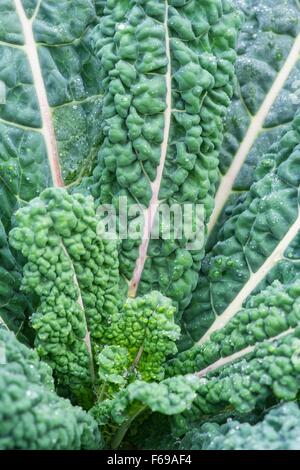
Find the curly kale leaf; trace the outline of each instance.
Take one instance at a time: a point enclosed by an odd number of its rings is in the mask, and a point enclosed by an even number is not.
[[[109,435],[111,448],[118,448],[132,423],[138,417],[144,412],[148,410],[166,415],[177,415],[191,408],[193,402],[196,398],[196,392],[200,385],[199,379],[192,375],[174,377],[164,380],[158,384],[154,382],[150,383],[136,380],[127,387],[119,392],[113,399],[100,402],[90,411],[101,426],[107,425],[105,432]]]
[[[9,245],[7,238],[6,229],[3,224],[0,216],[0,324],[4,324],[7,328],[16,333],[19,339],[26,343],[30,343],[32,337],[32,333],[28,327],[28,318],[32,310],[32,299],[26,297],[20,290],[22,276],[21,271],[21,264],[18,258]]]
[[[176,342],[181,332],[174,319],[176,310],[171,301],[155,290],[141,298],[122,300],[119,289],[117,241],[105,239],[102,225],[96,214],[94,202],[91,197],[78,194],[70,195],[63,188],[51,188],[42,192],[40,196],[16,213],[17,226],[10,232],[10,239],[13,246],[21,251],[28,260],[24,267],[22,289],[26,292],[35,292],[41,301],[31,320],[32,326],[37,332],[35,346],[40,356],[50,364],[54,371],[58,390],[67,389],[67,393],[87,409],[96,402],[110,399],[123,388],[137,380],[148,382],[164,380],[165,370],[164,365],[168,356],[177,354]]]
[[[206,339],[201,341],[192,348],[179,354],[169,362],[167,369],[168,374],[183,373],[183,369],[188,373],[203,369],[209,370],[211,364],[229,361],[231,357],[237,358],[252,350],[256,345],[264,341],[275,339],[296,329],[300,324],[300,315],[298,310],[300,290],[300,280],[283,285],[278,280],[259,293],[250,297],[243,308],[221,328],[215,331]]]
[[[170,361],[167,371],[169,375],[195,372],[199,379],[200,385],[191,410],[175,424],[180,435],[189,428],[189,423],[207,416],[238,412],[243,414],[267,407],[269,403],[282,400],[287,401],[294,400],[297,396],[300,384],[300,364],[299,360],[300,344],[300,327],[299,305],[300,281],[296,280],[284,285],[277,281],[260,292],[250,297],[245,306],[221,328],[212,332],[210,336],[189,350],[179,354],[176,358]]]
[[[116,245],[100,238],[97,234],[98,223],[92,198],[77,194],[71,197],[65,189],[49,188],[27,206],[19,210],[16,214],[17,227],[12,230],[10,236],[11,244],[22,252],[28,260],[24,267],[24,275],[21,288],[26,292],[35,292],[40,298],[39,307],[32,317],[31,323],[37,333],[35,345],[41,357],[46,359],[54,370],[59,382],[69,386],[77,396],[87,393],[95,379],[93,354],[95,350],[91,345],[101,341],[109,315],[118,310],[118,266]]]
[[[136,299],[127,299],[122,308],[117,314],[112,315],[111,320],[111,325],[107,330],[105,334],[105,339],[106,343],[120,346],[128,351],[128,363],[127,368],[131,366],[133,371],[135,370],[140,377],[147,381],[158,380],[164,379],[164,362],[168,356],[176,354],[177,350],[175,343],[180,334],[180,328],[174,324],[174,317],[176,310],[172,305],[172,301],[158,292],[153,291],[152,293]]]
[[[234,9],[229,1],[217,0],[206,2],[201,0],[127,1],[111,1],[106,3],[103,16],[93,32],[94,49],[101,64],[101,77],[104,91],[101,119],[103,142],[97,156],[97,163],[93,178],[92,193],[100,204],[118,204],[119,197],[127,197],[129,214],[133,204],[144,205],[144,223],[141,228],[142,235],[134,239],[123,239],[120,256],[120,272],[129,285],[125,284],[130,296],[143,295],[153,290],[159,290],[173,301],[180,311],[187,306],[197,282],[203,246],[204,231],[203,224],[196,234],[183,234],[182,238],[173,236],[177,228],[172,212],[170,216],[171,238],[164,237],[165,228],[159,225],[159,211],[161,202],[170,206],[175,202],[183,211],[183,204],[189,203],[194,211],[197,204],[204,205],[205,221],[212,211],[214,193],[218,178],[218,157],[223,135],[223,119],[232,96],[235,54],[234,49],[241,16]],[[129,223],[129,230],[137,225],[139,218],[132,214]],[[186,245],[199,241],[192,251]],[[158,225],[158,237],[150,239]]]
[[[72,406],[69,400],[58,397],[54,391],[54,386],[50,366],[40,361],[37,353],[18,342],[14,335],[2,328],[0,332],[0,388],[1,392],[0,411],[0,450],[17,449],[33,450],[94,449],[102,449],[103,443],[97,425],[93,418],[80,408]]]

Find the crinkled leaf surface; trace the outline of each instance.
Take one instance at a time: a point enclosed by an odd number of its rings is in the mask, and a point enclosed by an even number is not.
[[[235,0],[235,4],[243,11],[245,22],[239,37],[237,52],[235,93],[226,118],[224,140],[220,155],[221,180],[216,198],[214,212],[209,225],[209,231],[212,236],[215,228],[221,225],[225,214],[221,215],[222,210],[228,206],[244,191],[249,189],[254,179],[254,172],[257,165],[271,145],[286,131],[287,126],[292,120],[299,106],[300,72],[300,9],[297,1],[291,0],[285,0],[281,2],[274,0]],[[210,245],[215,237],[211,236]]]
[[[218,176],[218,156],[223,134],[223,119],[231,97],[235,55],[234,49],[241,18],[229,1],[215,0],[211,2],[179,0],[153,1],[107,2],[100,22],[93,32],[95,51],[101,62],[101,75],[104,88],[104,98],[101,118],[104,141],[98,154],[92,193],[100,203],[118,205],[119,197],[128,197],[129,212],[134,203],[143,207],[144,225],[134,212],[129,215],[129,229],[142,225],[137,237],[123,240],[120,258],[120,272],[129,285],[125,285],[130,296],[158,289],[173,300],[181,311],[189,303],[192,291],[196,285],[200,263],[203,253],[201,243],[191,249],[187,245],[196,241],[196,235],[184,233],[182,237],[174,237],[175,221],[171,218],[171,237],[164,233],[165,228],[159,227],[157,237],[151,239],[157,223],[158,208],[163,202],[169,206],[176,202],[182,210],[184,203],[203,205],[206,221],[212,209],[214,192]],[[202,225],[197,234],[202,239],[205,231]]]
[[[91,416],[84,412],[81,408],[72,406],[69,400],[61,398],[55,394],[51,368],[39,360],[38,354],[20,343],[13,334],[0,327],[0,344],[1,348],[0,379],[1,400],[0,405],[0,450],[54,450],[99,449],[104,445],[96,423]]]
[[[19,292],[20,277],[18,264],[7,243],[6,235],[11,226],[12,212],[38,195],[46,186],[70,184],[90,170],[101,134],[98,117],[101,107],[100,85],[98,78],[99,61],[90,51],[90,30],[96,20],[95,4],[90,0],[57,1],[53,0],[2,0],[0,7],[0,252],[1,259],[0,280],[0,315],[9,327],[17,332],[31,308]]]
[[[216,207],[211,219],[209,229],[211,234],[207,247],[207,254],[202,267],[200,278],[191,303],[184,314],[186,333],[183,349],[197,341],[218,317],[234,315],[253,290],[263,281],[268,283],[281,276],[276,270],[292,276],[297,266],[297,233],[299,229],[298,202],[297,156],[299,151],[298,117],[292,118],[298,106],[297,95],[299,75],[300,29],[300,11],[296,2],[290,1],[280,2],[280,6],[274,1],[255,1],[253,8],[247,1],[237,2],[247,16],[239,41],[237,65],[237,81],[235,97],[228,114],[220,167],[223,174],[216,199]],[[277,15],[278,8],[286,13]],[[286,259],[294,259],[296,263],[289,263]],[[225,203],[224,214],[220,214]]]

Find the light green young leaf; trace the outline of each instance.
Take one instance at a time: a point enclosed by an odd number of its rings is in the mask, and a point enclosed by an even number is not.
[[[198,378],[192,375],[174,377],[164,380],[159,383],[154,382],[150,383],[139,381],[132,382],[126,389],[120,391],[112,400],[107,400],[99,403],[90,411],[100,425],[118,425],[117,430],[112,438],[110,443],[112,448],[118,448],[133,421],[142,413],[148,410],[171,416],[179,414],[191,408],[193,402],[196,398],[196,392],[199,387],[200,383]]]
[[[58,382],[69,386],[76,395],[78,400],[82,402],[81,394],[89,395],[92,384],[96,378],[94,356],[100,346],[112,314],[117,311],[120,303],[118,288],[119,280],[117,242],[100,238],[98,231],[99,221],[96,216],[93,199],[79,194],[71,196],[63,188],[49,188],[42,192],[40,198],[33,199],[30,204],[16,212],[17,227],[10,232],[10,243],[29,260],[24,267],[22,290],[26,292],[33,292],[38,295],[40,302],[30,322],[37,333],[35,344],[40,356],[49,362],[57,377]]]

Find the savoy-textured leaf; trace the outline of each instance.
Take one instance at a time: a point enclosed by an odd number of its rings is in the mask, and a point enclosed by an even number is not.
[[[66,0],[58,2],[54,0],[1,0],[0,6],[0,234],[1,265],[0,274],[0,316],[7,325],[17,333],[23,328],[31,311],[31,301],[19,293],[21,260],[16,260],[7,243],[7,234],[12,224],[12,216],[15,210],[24,205],[39,194],[46,186],[71,184],[92,168],[95,154],[101,135],[98,116],[101,109],[100,83],[98,79],[99,60],[91,53],[90,30],[97,20],[93,0]]]
[[[136,214],[129,216],[129,228],[141,225],[138,237],[123,240],[120,255],[120,271],[129,295],[144,294],[152,290],[158,290],[172,299],[181,311],[189,303],[192,291],[196,286],[201,259],[203,255],[202,244],[190,250],[187,245],[204,236],[203,225],[197,233],[177,238],[171,233],[170,239],[164,237],[163,228],[159,230],[158,239],[151,239],[162,202],[170,206],[176,202],[182,210],[184,203],[204,205],[205,221],[212,211],[214,194],[218,176],[218,157],[223,135],[223,119],[232,94],[235,54],[234,49],[241,16],[232,6],[230,1],[217,0],[206,2],[195,0],[135,1],[114,1],[106,2],[103,16],[93,32],[94,49],[101,63],[101,78],[104,89],[103,106],[101,116],[103,142],[99,151],[93,180],[92,193],[99,203],[118,205],[119,196],[127,197],[129,209],[136,203],[143,206],[144,224],[138,219]],[[175,223],[171,217],[170,227],[174,229]]]
[[[299,279],[295,281],[283,284],[276,280],[264,290],[250,297],[244,306],[231,319],[227,318],[222,327],[210,333],[209,337],[203,339],[196,345],[170,361],[168,365],[168,374],[196,372],[204,369],[205,373],[211,371],[211,364],[215,364],[213,368],[224,365],[227,361],[225,358],[232,356],[233,360],[252,351],[258,343],[289,333],[299,326],[300,316],[298,310],[300,287]],[[200,375],[205,375],[203,371]]]
[[[40,301],[31,319],[31,323],[37,334],[35,344],[40,356],[46,360],[54,370],[58,381],[68,387],[76,395],[79,402],[84,403],[90,399],[91,385],[95,379],[95,367],[93,355],[97,352],[96,345],[101,344],[101,340],[106,331],[109,316],[118,311],[118,280],[117,243],[101,239],[97,233],[98,223],[92,198],[77,194],[71,197],[64,188],[48,188],[42,192],[40,197],[34,199],[26,206],[16,212],[16,226],[10,233],[11,244],[29,260],[24,266],[24,271],[21,289],[28,293],[33,292],[39,297]]]
[[[194,372],[199,377],[200,383],[197,394],[190,412],[185,412],[185,420],[177,421],[175,427],[178,434],[185,433],[196,420],[204,420],[206,416],[224,415],[226,413],[236,413],[245,414],[265,408],[270,404],[281,400],[286,401],[296,400],[298,394],[300,381],[300,363],[299,359],[300,345],[300,323],[299,304],[300,278],[283,284],[278,280],[259,292],[250,296],[244,307],[231,317],[223,318],[221,322],[215,322],[220,326],[201,338],[199,344],[180,354],[170,362],[167,372],[171,375]]]
[[[298,271],[298,234],[300,227],[298,191],[299,187],[299,174],[297,170],[300,146],[300,117],[298,113],[283,135],[262,158],[256,170],[256,180],[248,191],[232,206],[230,215],[219,231],[217,241],[206,256],[193,300],[185,313],[185,320],[190,339],[194,342],[202,337],[201,341],[209,337],[210,333],[221,326],[234,316],[252,292],[277,279],[285,282],[295,276]]]
[[[129,391],[140,390],[137,384],[141,383],[149,400],[153,393],[161,405],[160,412],[168,414],[168,405],[163,403],[171,397],[171,389],[155,382],[164,379],[166,358],[177,353],[176,343],[181,331],[174,318],[176,310],[171,301],[159,292],[153,291],[147,295],[122,302],[119,290],[119,278],[117,241],[105,239],[101,222],[97,217],[93,198],[79,193],[70,195],[65,188],[48,188],[26,206],[16,212],[16,227],[10,231],[10,243],[28,260],[24,266],[21,288],[25,293],[35,293],[38,298],[37,306],[30,320],[32,326],[36,332],[35,347],[40,357],[52,367],[58,392],[66,395],[86,409],[90,409],[95,404],[99,410],[101,424],[111,406],[118,402],[117,398],[127,386]],[[170,378],[169,384],[198,383],[194,376],[191,380],[185,378]],[[178,405],[184,410],[184,391]],[[175,409],[175,398],[170,402]],[[136,400],[129,395],[130,403]]]
[[[275,141],[286,131],[286,127],[292,120],[299,106],[300,98],[300,10],[298,2],[294,0],[284,0],[280,2],[273,0],[235,0],[235,4],[243,11],[245,21],[239,39],[237,50],[236,75],[237,79],[234,96],[228,112],[225,127],[224,140],[220,155],[221,180],[215,202],[215,208],[209,224],[209,230],[211,237],[209,244],[213,243],[215,233],[226,217],[226,207],[231,205],[241,192],[249,189],[252,183],[255,169],[264,154]]]
[[[181,344],[181,349],[185,349],[201,337],[212,323],[214,316],[222,314],[245,285],[246,291],[243,298],[251,293],[245,283],[253,289],[260,280],[252,282],[250,272],[255,274],[268,258],[271,262],[270,270],[277,261],[274,250],[281,239],[295,220],[297,211],[296,192],[294,202],[289,206],[290,202],[274,202],[279,196],[278,190],[284,199],[291,194],[287,189],[277,189],[275,179],[267,199],[260,188],[252,184],[264,175],[263,165],[270,166],[270,180],[272,173],[271,165],[276,165],[277,144],[281,147],[282,156],[286,148],[284,159],[300,139],[297,135],[292,136],[290,131],[298,126],[292,123],[299,104],[300,74],[300,11],[298,1],[286,0],[280,3],[274,0],[236,0],[236,4],[244,13],[245,21],[238,41],[236,69],[237,78],[234,97],[227,115],[224,140],[220,156],[220,168],[222,176],[215,200],[215,208],[209,223],[209,237],[206,249],[206,257],[197,287],[190,305],[184,314],[185,337]],[[249,193],[260,192],[251,206],[252,218],[246,222],[246,213],[239,219],[238,214],[243,212],[250,204]],[[283,185],[290,183],[297,186],[297,182],[291,180],[281,173]],[[224,238],[231,238],[232,243],[224,244]],[[298,173],[295,166],[288,172]],[[240,220],[242,225],[243,236],[240,231]],[[266,159],[271,162],[261,164]],[[258,165],[262,169],[257,172]],[[278,204],[282,204],[282,212]]]
[[[297,111],[294,81],[297,77],[300,42],[298,34],[299,6],[296,2],[284,2],[280,7],[286,12],[275,22],[277,2],[254,1],[250,2],[238,2],[246,14],[246,21],[240,37],[238,50],[236,95],[227,119],[227,131],[223,148],[222,172],[227,172],[221,181],[216,199],[216,207],[209,226],[210,236],[197,287],[183,317],[187,336],[180,346],[187,350],[169,362],[169,375],[193,371],[200,377],[201,385],[190,413],[185,413],[187,419],[176,423],[178,433],[186,431],[197,415],[200,421],[204,416],[255,412],[279,400],[290,401],[297,397],[300,381],[298,356],[299,352],[299,318],[298,314],[299,282],[299,237],[300,227],[299,204],[299,179],[300,119]],[[288,43],[290,48],[280,55],[277,47],[285,49]],[[272,79],[261,78],[268,70]],[[217,221],[225,202],[226,211]],[[232,190],[233,197],[226,204],[226,199]],[[266,67],[260,65],[265,57]],[[241,109],[248,111],[242,116]],[[251,151],[255,157],[251,161]],[[272,53],[267,54],[268,47]]]

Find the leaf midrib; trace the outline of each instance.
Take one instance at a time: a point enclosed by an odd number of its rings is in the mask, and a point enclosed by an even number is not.
[[[55,133],[52,116],[52,112],[48,101],[46,89],[42,74],[41,67],[38,55],[37,45],[36,45],[32,26],[33,22],[29,19],[27,17],[23,6],[21,0],[14,0],[17,14],[23,31],[24,41],[24,51],[26,52],[28,61],[31,69],[34,87],[39,105],[42,124],[42,128],[41,131],[43,135],[47,151],[48,159],[53,181],[53,185],[57,187],[63,187],[64,183],[62,178]]]
[[[80,286],[73,261],[66,248],[62,240],[61,245],[62,249],[69,260],[71,264],[73,272],[73,280],[78,292],[78,297],[77,302],[81,309],[83,313],[85,325],[85,332],[86,332],[84,340],[88,353],[89,357],[90,367],[91,378],[93,384],[95,381],[95,370],[93,354],[90,331],[89,332],[88,324],[84,304],[82,298]]]
[[[172,69],[171,60],[170,41],[168,25],[168,0],[165,0],[165,18],[164,23],[165,37],[166,55],[168,64],[165,77],[166,81],[166,108],[164,114],[164,132],[163,141],[161,147],[160,161],[157,170],[157,174],[153,183],[151,183],[152,195],[149,205],[144,214],[144,231],[142,235],[142,241],[139,248],[139,253],[132,278],[129,282],[129,288],[128,293],[129,297],[135,297],[137,292],[144,268],[147,257],[147,255],[150,239],[154,224],[157,210],[159,206],[159,193],[161,185],[168,147],[171,124],[172,104]]]
[[[222,328],[242,309],[244,302],[275,265],[284,258],[284,254],[289,245],[294,239],[300,230],[300,213],[298,209],[298,214],[296,220],[272,253],[268,257],[260,268],[256,272],[251,274],[248,280],[235,298],[228,306],[223,313],[218,316],[212,325],[207,331],[203,337],[196,343],[200,345],[208,340],[213,332]]]
[[[266,338],[265,340],[260,343],[258,342],[241,350],[236,352],[229,356],[223,357],[216,361],[195,374],[200,378],[205,377],[208,373],[216,371],[229,364],[242,359],[249,354],[255,351],[259,344],[267,342],[271,343],[275,341],[283,338],[294,332],[296,328],[290,328],[275,336],[270,338]]]
[[[221,180],[215,199],[215,208],[208,224],[208,235],[212,232],[225,205],[233,189],[234,183],[256,139],[263,128],[263,125],[269,112],[283,88],[293,69],[300,58],[300,33],[296,38],[285,62],[278,74],[257,113],[252,119],[247,131],[241,143],[237,152],[234,156],[231,164],[228,170]]]

